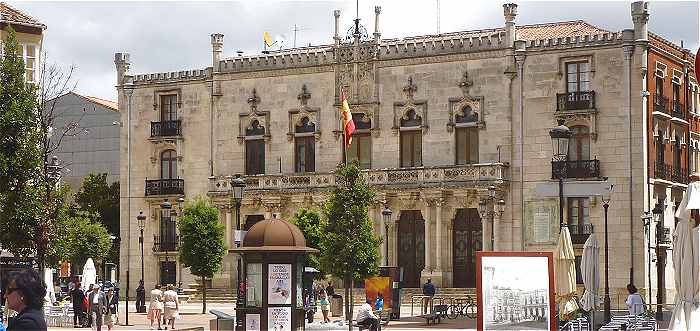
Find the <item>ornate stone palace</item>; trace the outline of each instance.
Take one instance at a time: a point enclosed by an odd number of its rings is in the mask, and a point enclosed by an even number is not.
[[[332,44],[282,50],[256,56],[223,58],[224,35],[211,34],[212,66],[199,70],[131,75],[129,53],[115,54],[121,120],[122,256],[121,280],[129,268],[131,289],[135,289],[140,273],[139,228],[135,219],[141,210],[147,216],[144,229],[146,284],[192,282],[192,276],[176,262],[178,197],[209,196],[219,207],[228,247],[234,247],[235,214],[230,183],[233,174],[243,174],[247,185],[241,209],[242,229],[273,215],[288,219],[301,207],[320,208],[334,184],[333,170],[342,159],[342,134],[339,108],[341,87],[347,91],[357,130],[347,154],[365,169],[364,177],[379,193],[369,209],[377,234],[388,242],[388,251],[381,245],[381,260],[404,268],[404,287],[416,287],[428,277],[440,287],[476,287],[475,253],[481,250],[553,251],[559,231],[559,201],[552,173],[552,144],[548,132],[562,118],[574,133],[566,167],[564,218],[570,228],[579,256],[585,239],[593,232],[603,242],[603,209],[600,195],[586,188],[613,184],[609,214],[611,286],[620,293],[632,277],[641,285],[645,269],[645,245],[640,213],[650,210],[643,191],[648,179],[645,164],[645,88],[648,11],[644,2],[631,5],[634,28],[614,33],[581,21],[516,26],[517,5],[504,4],[504,26],[491,29],[382,40],[379,27],[380,6],[375,8],[374,34],[359,29],[346,37],[340,34],[340,11],[335,11],[335,33]],[[231,253],[212,281],[214,287],[235,288],[235,257]],[[386,204],[393,212],[389,224],[383,223],[381,212]],[[164,199],[175,205],[169,216],[160,209]]]

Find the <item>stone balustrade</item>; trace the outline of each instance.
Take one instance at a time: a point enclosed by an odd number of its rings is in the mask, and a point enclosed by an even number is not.
[[[363,170],[363,176],[370,185],[386,187],[409,187],[452,186],[475,185],[481,182],[486,183],[506,181],[508,163],[489,163],[454,166],[381,169]],[[322,173],[278,174],[245,176],[246,190],[251,191],[267,191],[286,190],[303,191],[313,189],[324,189],[333,187],[336,183],[334,173]],[[209,195],[229,194],[231,176],[214,176],[209,178]]]

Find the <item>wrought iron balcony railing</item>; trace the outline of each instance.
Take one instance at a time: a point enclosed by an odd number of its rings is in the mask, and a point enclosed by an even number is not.
[[[593,232],[593,224],[575,224],[569,223],[571,224],[567,224],[568,229],[569,229],[572,241],[575,244],[584,244],[588,238]]]
[[[688,182],[688,177],[687,172],[685,169],[673,167],[664,163],[656,162],[654,165],[654,178],[661,179],[678,183],[687,184]]]
[[[656,112],[660,112],[665,114],[669,114],[668,105],[668,98],[664,97],[663,95],[655,94],[654,95],[654,105],[653,110]]]
[[[685,115],[683,111],[684,105],[681,103],[677,101],[674,101],[673,103],[672,114],[670,114],[674,117],[682,119],[685,119]]]
[[[557,95],[557,111],[567,111],[578,110],[595,109],[595,91],[577,91],[579,92],[559,93]]]
[[[600,177],[600,161],[596,159],[592,160],[561,161],[552,161],[552,179],[559,179],[559,176],[563,176],[563,178],[596,178]]]
[[[146,180],[145,191],[145,196],[164,195],[180,195],[184,194],[184,179],[157,179],[155,180]]]
[[[178,250],[179,244],[179,236],[169,237],[163,238],[159,236],[154,236],[153,252],[173,252]]]
[[[170,120],[172,121],[151,122],[151,137],[158,137],[177,136],[181,135],[181,120]]]

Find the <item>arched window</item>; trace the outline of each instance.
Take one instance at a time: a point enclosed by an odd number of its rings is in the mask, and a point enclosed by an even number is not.
[[[175,150],[166,150],[161,153],[161,179],[174,179],[178,178],[177,171],[177,156]]]
[[[569,160],[572,161],[590,160],[590,137],[589,128],[585,126],[574,126],[571,128],[572,136],[569,146]]]
[[[681,167],[681,142],[680,138],[676,134],[675,138],[673,156],[674,156],[673,161],[674,171],[678,174],[680,173]]]
[[[245,151],[246,155],[245,172],[248,175],[265,174],[265,142],[264,137],[265,133],[265,127],[261,126],[258,120],[253,120],[250,125],[246,130]]]
[[[371,120],[365,113],[353,113],[352,116],[355,127],[355,131],[352,136],[352,143],[347,148],[347,161],[352,162],[357,161],[361,169],[367,169],[371,168],[371,135],[370,137]]]
[[[479,116],[477,112],[473,110],[470,106],[465,106],[462,110],[455,115],[455,122],[458,123],[477,123],[479,119]]]
[[[400,167],[415,167],[422,166],[422,131],[420,127],[422,124],[422,118],[416,114],[415,109],[410,109],[401,120],[400,137]]]
[[[456,165],[479,163],[479,141],[478,132],[479,128],[474,124],[477,124],[479,120],[479,114],[469,106],[465,106],[462,110],[455,115],[456,128],[455,137]]]
[[[315,124],[310,121],[308,117],[304,117],[295,127],[295,135],[294,139],[295,143],[294,149],[295,163],[295,172],[315,172],[315,139],[314,135],[315,129]]]

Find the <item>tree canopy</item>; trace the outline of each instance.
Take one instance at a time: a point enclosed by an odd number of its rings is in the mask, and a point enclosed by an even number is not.
[[[115,236],[119,236],[119,182],[107,183],[107,173],[102,173],[98,174],[90,174],[84,179],[80,189],[75,195],[75,203],[83,210],[99,214],[99,221],[106,227],[110,234]]]
[[[301,208],[295,214],[292,219],[292,221],[303,233],[308,247],[319,249],[326,230],[326,222],[319,214],[316,210],[311,209]],[[322,272],[317,276],[321,277],[324,272],[321,267],[318,254],[308,254],[306,257],[306,265],[314,268]]]

